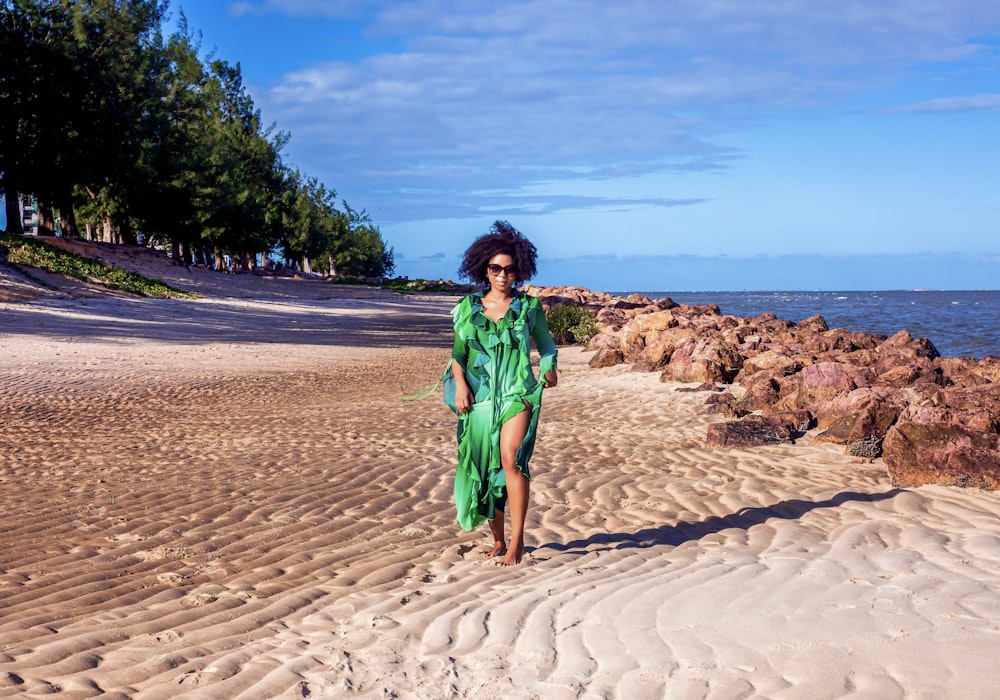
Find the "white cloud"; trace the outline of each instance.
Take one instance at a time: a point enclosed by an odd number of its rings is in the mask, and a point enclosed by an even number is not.
[[[246,0],[229,2],[227,6],[227,11],[231,16],[280,14],[295,17],[332,17],[336,18],[352,15],[365,7],[365,0],[266,0],[260,1]]]
[[[914,69],[990,57],[992,49],[982,38],[1000,34],[1000,4],[978,0],[885,0],[879,3],[767,0],[676,0],[563,0],[470,3],[459,0],[413,0],[406,2],[267,0],[229,4],[234,12],[273,13],[322,19],[350,14],[363,18],[367,35],[398,41],[401,51],[369,55],[355,62],[332,61],[291,72],[256,99],[293,137],[291,151],[305,169],[364,187],[374,204],[383,194],[403,217],[407,198],[444,207],[440,214],[465,215],[486,208],[529,211],[548,206],[516,193],[531,183],[574,179],[606,172],[676,172],[688,166],[723,172],[740,152],[722,144],[721,133],[779,115],[839,109],[852,99],[911,78]],[[997,108],[996,94],[972,98],[941,98],[893,111],[902,112]],[[423,216],[427,206],[420,206],[411,215]],[[605,206],[595,197],[589,205]]]
[[[972,111],[993,111],[1000,110],[1000,94],[982,94],[973,96],[941,98],[896,108],[880,110],[884,113],[926,113]]]

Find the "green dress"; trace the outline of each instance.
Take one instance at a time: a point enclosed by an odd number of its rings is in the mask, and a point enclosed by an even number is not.
[[[454,490],[458,523],[464,530],[471,531],[485,520],[493,520],[496,509],[502,511],[506,503],[506,485],[499,452],[500,431],[503,424],[528,406],[531,412],[529,426],[516,457],[517,467],[530,480],[529,463],[535,443],[543,385],[536,377],[531,364],[530,345],[533,339],[540,354],[539,377],[556,367],[557,351],[549,330],[543,307],[538,299],[516,290],[507,313],[496,323],[483,311],[482,291],[466,296],[452,310],[455,334],[452,358],[461,366],[474,397],[474,403],[469,413],[460,415],[457,429],[458,459]]]

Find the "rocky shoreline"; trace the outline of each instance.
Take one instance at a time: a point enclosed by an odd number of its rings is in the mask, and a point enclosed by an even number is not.
[[[811,441],[844,444],[846,454],[862,460],[882,459],[895,486],[905,487],[933,484],[1000,490],[1000,358],[943,357],[930,341],[902,330],[890,337],[829,327],[821,315],[796,322],[779,319],[772,312],[750,318],[722,314],[716,305],[680,305],[667,298],[653,300],[640,294],[621,297],[580,287],[528,287],[529,293],[539,297],[545,306],[580,305],[594,312],[600,331],[586,348],[594,353],[589,363],[592,368],[628,363],[635,372],[659,372],[662,382],[699,383],[694,389],[709,392],[705,409],[728,419],[709,426],[706,439],[709,446],[731,448],[793,443],[815,428]]]

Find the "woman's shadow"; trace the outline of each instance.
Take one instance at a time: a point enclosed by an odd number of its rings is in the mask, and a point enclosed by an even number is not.
[[[534,552],[547,549],[565,553],[584,554],[590,552],[661,546],[676,546],[731,528],[747,529],[771,519],[796,519],[815,509],[835,507],[848,502],[876,502],[892,498],[905,491],[895,488],[882,493],[860,493],[846,490],[824,501],[787,500],[768,506],[745,508],[725,516],[713,516],[698,522],[680,522],[675,524],[643,529],[636,532],[596,533],[585,539],[580,539],[565,543],[550,543],[534,548]]]

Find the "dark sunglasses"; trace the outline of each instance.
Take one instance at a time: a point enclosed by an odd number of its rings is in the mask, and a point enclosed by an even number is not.
[[[516,276],[517,270],[516,266],[514,265],[501,266],[497,264],[487,264],[487,271],[494,276],[498,276],[503,271],[508,276]]]

